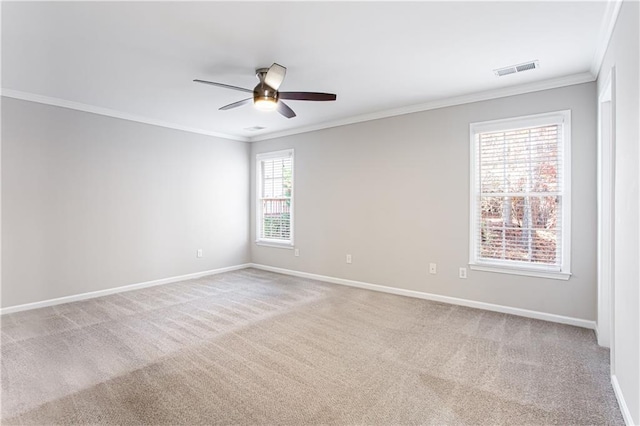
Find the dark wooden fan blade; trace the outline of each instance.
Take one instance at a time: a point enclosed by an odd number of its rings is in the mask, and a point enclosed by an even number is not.
[[[287,118],[292,118],[296,116],[295,112],[287,105],[283,102],[282,101],[278,101],[278,109],[277,107],[278,112]]]
[[[282,99],[293,100],[316,101],[335,101],[337,97],[335,94],[326,93],[310,92],[279,92],[279,97]]]
[[[247,89],[235,86],[225,84],[221,83],[207,81],[196,79],[195,78],[194,82],[211,85],[224,88],[241,91],[250,93],[254,93],[252,89]]]
[[[253,101],[253,98],[249,98],[230,104],[226,105],[218,109],[221,110],[227,110],[239,107],[240,106],[244,105]]]

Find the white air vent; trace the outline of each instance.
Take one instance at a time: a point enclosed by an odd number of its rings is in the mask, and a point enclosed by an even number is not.
[[[494,70],[495,75],[499,77],[504,76],[510,74],[517,73],[534,69],[539,68],[539,60],[529,62],[520,64],[502,68]]]
[[[266,129],[266,127],[260,126],[254,126],[250,127],[244,128],[244,130],[251,131],[257,131],[261,130]]]

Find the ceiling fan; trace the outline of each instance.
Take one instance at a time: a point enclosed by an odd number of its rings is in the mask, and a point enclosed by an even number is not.
[[[328,93],[308,92],[279,92],[278,89],[282,83],[286,74],[286,69],[284,66],[274,63],[270,68],[260,68],[256,70],[256,76],[259,80],[258,84],[253,90],[226,84],[196,79],[195,78],[194,82],[206,84],[254,94],[251,98],[244,99],[219,108],[221,110],[228,110],[253,102],[255,107],[262,110],[276,110],[281,114],[287,118],[292,118],[296,116],[295,112],[281,100],[324,101],[336,101],[336,95]]]

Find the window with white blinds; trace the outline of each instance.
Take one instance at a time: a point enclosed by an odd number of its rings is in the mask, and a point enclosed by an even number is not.
[[[293,245],[293,150],[285,150],[270,153],[258,154],[256,158],[257,192],[256,210],[257,216],[257,242],[284,246],[289,247]]]
[[[570,277],[570,110],[554,113],[471,124],[471,168],[472,174],[470,268],[475,269],[566,279]]]

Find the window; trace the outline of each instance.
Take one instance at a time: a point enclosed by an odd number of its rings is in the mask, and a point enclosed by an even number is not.
[[[570,272],[570,110],[553,113],[471,124],[471,212],[470,269],[561,279],[569,279]]]
[[[257,215],[256,238],[258,244],[270,245],[280,247],[293,248],[293,150],[285,150],[270,153],[258,154],[256,158],[257,172],[257,196],[256,211]]]

